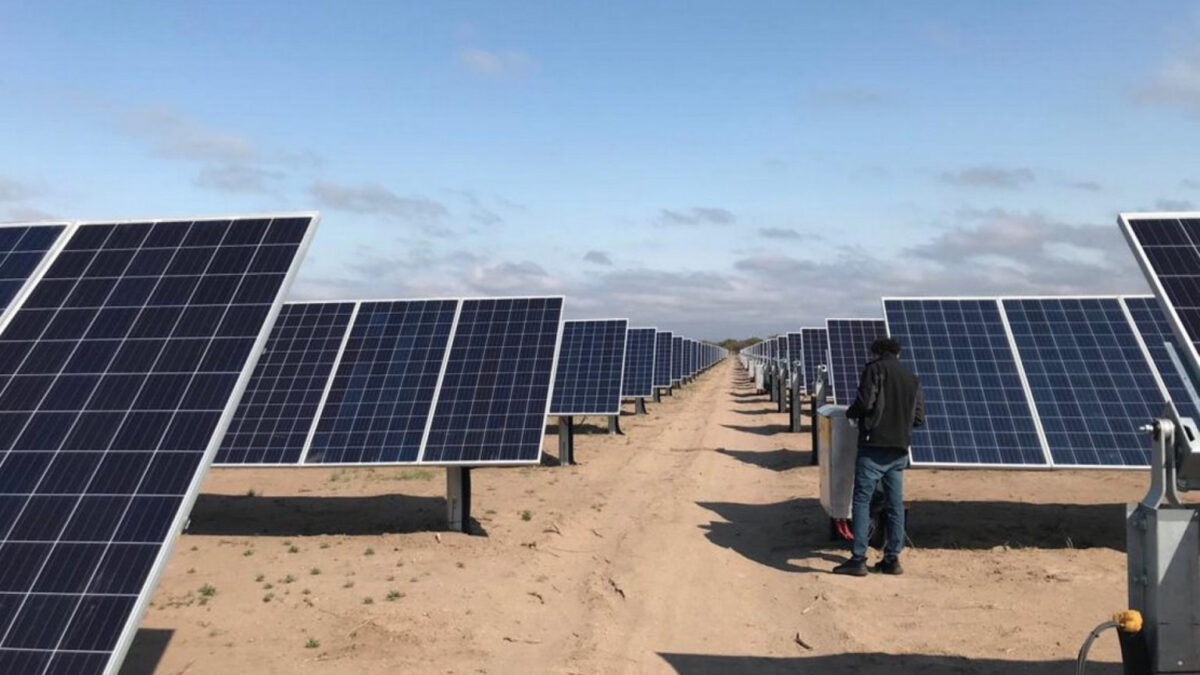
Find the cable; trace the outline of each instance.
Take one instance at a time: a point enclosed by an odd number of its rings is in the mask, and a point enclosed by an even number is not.
[[[1087,659],[1090,648],[1101,632],[1110,628],[1117,629],[1120,625],[1118,621],[1112,620],[1100,624],[1088,635],[1080,649],[1077,660],[1076,669],[1076,675],[1085,675],[1086,671]]]

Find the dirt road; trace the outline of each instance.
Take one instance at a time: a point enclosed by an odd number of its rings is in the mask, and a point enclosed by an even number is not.
[[[843,578],[827,572],[846,552],[830,542],[817,498],[817,471],[809,465],[808,434],[786,434],[786,417],[759,396],[729,360],[640,417],[623,416],[624,436],[609,437],[596,419],[577,436],[577,466],[476,471],[474,512],[486,537],[441,532],[443,476],[438,470],[221,469],[211,472],[187,533],[179,543],[128,663],[127,673],[681,673],[1071,673],[1075,652],[1088,630],[1124,605],[1123,503],[1144,493],[1146,475],[1138,472],[909,472],[912,541],[903,577]],[[1093,673],[1118,673],[1115,639],[1106,635],[1093,651]]]

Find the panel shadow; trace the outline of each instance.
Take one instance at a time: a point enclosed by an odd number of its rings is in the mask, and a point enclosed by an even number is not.
[[[170,629],[159,629],[139,628],[136,633],[119,671],[119,675],[151,675],[156,672],[174,631]]]
[[[187,533],[201,535],[255,536],[297,536],[331,534],[346,534],[351,535],[437,531],[446,530],[446,503],[444,497],[423,497],[393,494],[366,496],[301,496],[265,497],[201,493],[192,511]]]
[[[904,654],[858,653],[803,657],[769,657],[660,653],[661,657],[680,675],[822,675],[842,673],[860,675],[893,675],[899,673],[921,673],[925,675],[997,675],[1015,673],[1026,675],[1057,675],[1074,671],[1075,660],[1035,661],[976,659],[954,656]],[[1121,675],[1122,664],[1091,662],[1088,671],[1097,675]]]

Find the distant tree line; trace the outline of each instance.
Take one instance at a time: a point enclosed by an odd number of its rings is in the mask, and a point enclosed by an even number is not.
[[[751,338],[739,339],[729,338],[720,342],[719,345],[733,353],[737,353],[745,348],[762,341],[760,337],[749,337]]]

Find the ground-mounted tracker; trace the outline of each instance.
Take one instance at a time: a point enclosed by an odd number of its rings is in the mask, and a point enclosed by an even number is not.
[[[1001,301],[1053,462],[1057,466],[1102,467],[1148,467],[1149,455],[1143,435],[1138,429],[1161,412],[1166,397],[1130,321],[1117,297],[1077,297],[1069,298],[1006,298]]]
[[[1176,213],[1121,213],[1117,220],[1164,313],[1167,320],[1181,347],[1179,356],[1192,373],[1200,373],[1200,212],[1180,212]]]
[[[265,341],[283,295],[310,240],[316,217],[308,215],[207,220],[79,224],[0,335],[0,673],[89,673],[116,672],[182,525]]]
[[[361,301],[339,359],[309,443],[300,460],[306,464],[394,464],[415,462],[419,456],[460,301],[456,299]]]
[[[1160,303],[1154,296],[1124,296],[1120,299],[1127,309],[1135,327],[1150,354],[1151,360],[1169,396],[1181,414],[1200,421],[1200,413],[1193,400],[1189,387],[1200,381],[1194,374],[1186,370],[1190,363],[1186,358],[1184,349],[1172,330]],[[1167,351],[1166,342],[1171,344],[1186,373],[1181,373]]]
[[[550,414],[562,416],[616,415],[620,412],[628,323],[627,319],[565,321]]]
[[[653,328],[629,328],[626,346],[622,396],[628,398],[642,398],[652,396],[654,387],[654,364],[657,330]]]
[[[901,344],[901,360],[920,378],[925,398],[925,425],[913,432],[911,450],[912,464],[928,466],[965,466],[1044,467],[1049,465],[1038,424],[999,304],[995,298],[883,298],[888,333]]]
[[[672,332],[666,331],[658,331],[656,335],[654,377],[654,387],[672,387],[673,337]]]
[[[804,379],[802,387],[805,393],[811,393],[809,389],[816,377],[820,366],[825,365],[828,357],[828,345],[827,330],[822,327],[801,328],[801,343]]]
[[[213,464],[252,465],[273,465],[299,462],[328,386],[330,376],[338,360],[357,306],[354,302],[302,302],[283,305],[250,381],[238,404],[237,410]]]
[[[883,319],[857,319],[835,318],[827,319],[826,326],[828,337],[829,360],[826,364],[831,385],[833,401],[839,405],[850,405],[854,400],[858,384],[858,380],[864,366],[870,359],[870,345],[876,338],[887,337],[887,328]]]
[[[680,384],[684,375],[685,347],[685,339],[681,336],[673,336],[672,341],[672,361],[671,365],[672,381],[675,384]]]
[[[492,298],[463,300],[440,382],[419,463],[456,466],[526,464],[539,462],[561,337],[563,297],[536,297],[532,298]]]

